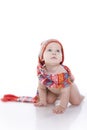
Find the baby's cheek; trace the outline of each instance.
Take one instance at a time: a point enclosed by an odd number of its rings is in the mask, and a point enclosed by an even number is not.
[[[60,56],[62,55],[58,56],[58,62],[61,62],[62,60],[62,56]]]

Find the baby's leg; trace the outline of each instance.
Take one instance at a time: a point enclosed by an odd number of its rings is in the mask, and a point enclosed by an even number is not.
[[[36,106],[40,106],[38,107],[42,106],[46,106],[47,104],[47,92],[46,87],[41,85],[42,84],[39,84],[38,89],[39,97],[39,101],[36,103],[33,104]]]
[[[70,93],[70,87],[65,88],[61,89],[60,102],[61,103],[56,104],[56,105],[53,110],[53,112],[57,114],[62,113],[64,112],[67,107],[69,101]]]
[[[84,96],[80,94],[80,93],[75,83],[73,83],[72,87],[71,85],[70,94],[70,100],[69,100],[72,105],[79,105],[84,98]]]
[[[48,89],[47,96],[47,103],[49,104],[53,104],[56,100],[58,96],[50,91]]]

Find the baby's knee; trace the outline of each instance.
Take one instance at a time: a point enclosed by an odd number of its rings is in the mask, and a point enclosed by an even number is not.
[[[80,105],[81,101],[80,99],[76,99],[76,100],[70,103],[73,105]]]
[[[76,106],[80,105],[80,101],[76,101],[78,102],[73,102],[72,105],[76,105]]]
[[[74,105],[80,105],[81,101],[82,102],[84,98],[85,97],[81,95],[81,96],[73,101],[71,101],[71,104]]]

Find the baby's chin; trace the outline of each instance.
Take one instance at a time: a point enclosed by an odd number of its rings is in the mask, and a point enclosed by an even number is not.
[[[48,62],[44,64],[51,66],[55,66],[60,65],[60,62]]]
[[[54,59],[50,59],[48,62],[51,64],[60,64],[61,63],[61,59],[60,59],[52,58]]]

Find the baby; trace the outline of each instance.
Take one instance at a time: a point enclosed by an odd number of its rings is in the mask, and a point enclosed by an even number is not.
[[[67,66],[63,65],[64,57],[64,52],[62,44],[57,40],[55,39],[51,39],[46,41],[45,41],[41,44],[41,48],[39,56],[39,65],[37,66],[38,84],[38,89],[37,94],[39,99],[37,103],[34,103],[35,106],[47,106],[47,104],[52,104],[58,101],[59,99],[59,103],[56,103],[55,107],[53,108],[53,112],[59,114],[59,113],[63,113],[66,109],[69,102],[70,103],[73,105],[79,105],[83,99],[85,97],[81,95],[75,83],[74,82],[74,78],[70,70]]]

